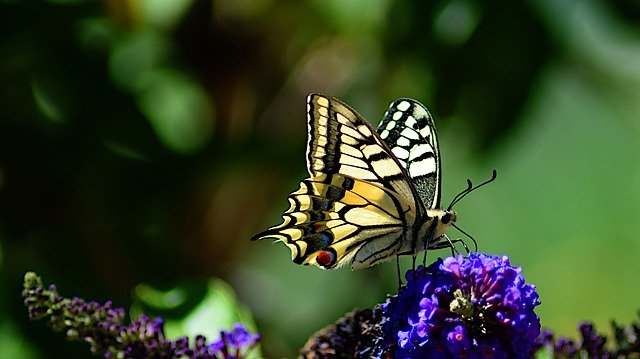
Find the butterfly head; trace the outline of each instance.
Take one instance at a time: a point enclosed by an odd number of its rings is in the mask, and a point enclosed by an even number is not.
[[[453,210],[444,210],[440,218],[440,222],[444,225],[449,226],[457,221],[457,212]]]
[[[430,235],[427,235],[427,239],[430,241],[434,239],[438,239],[442,237],[446,232],[450,226],[454,225],[457,219],[457,212],[453,210],[449,209],[443,210],[435,209],[433,210],[428,210],[427,215],[432,219],[429,223],[430,231]]]

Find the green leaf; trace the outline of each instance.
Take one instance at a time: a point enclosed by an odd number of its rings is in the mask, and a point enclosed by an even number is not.
[[[541,349],[534,353],[533,357],[536,359],[552,359],[553,357],[552,352],[543,347]]]
[[[130,310],[132,318],[136,318],[143,313],[154,317],[161,316],[165,321],[165,333],[167,338],[172,339],[183,336],[187,336],[192,340],[198,334],[206,336],[209,342],[217,340],[222,330],[230,330],[233,324],[240,322],[251,332],[257,333],[256,326],[249,310],[239,302],[232,288],[222,280],[215,277],[207,281],[187,283],[161,290],[146,284],[141,284],[135,287],[133,292],[134,302]],[[259,348],[250,353],[249,358],[261,357]]]

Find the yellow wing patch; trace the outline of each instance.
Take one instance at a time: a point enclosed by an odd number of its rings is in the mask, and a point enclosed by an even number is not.
[[[395,193],[375,184],[340,175],[329,175],[321,174],[302,181],[299,189],[288,196],[290,206],[283,216],[283,223],[257,235],[252,239],[274,238],[286,244],[292,252],[292,260],[299,264],[312,264],[327,269],[344,265],[352,260],[362,245],[376,238],[386,237],[392,239],[399,239],[407,226],[411,226],[416,217],[411,205]],[[319,254],[323,260],[318,259]]]

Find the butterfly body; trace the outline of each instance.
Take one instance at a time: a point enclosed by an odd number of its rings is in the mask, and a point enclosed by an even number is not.
[[[377,131],[348,105],[334,98],[313,94],[307,100],[308,139],[306,156],[309,178],[302,181],[299,189],[288,196],[290,206],[283,216],[283,223],[256,235],[252,239],[274,238],[285,243],[291,250],[293,261],[298,264],[313,265],[327,269],[342,266],[351,263],[352,269],[365,268],[407,253],[413,255],[425,249],[449,247],[450,243],[443,233],[458,218],[454,211],[440,209],[440,162],[435,127],[428,111],[415,100],[401,99],[393,102]]]

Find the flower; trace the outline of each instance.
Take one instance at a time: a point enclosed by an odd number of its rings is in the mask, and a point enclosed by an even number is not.
[[[58,294],[55,285],[44,288],[40,279],[34,272],[28,272],[25,276],[23,295],[24,302],[28,309],[29,318],[33,320],[48,319],[53,331],[65,331],[68,340],[80,340],[90,343],[92,352],[102,354],[106,358],[190,358],[213,359],[242,359],[256,346],[260,339],[260,334],[251,334],[239,323],[234,324],[231,332],[221,331],[220,339],[210,344],[204,336],[196,336],[193,347],[190,346],[188,336],[170,340],[165,338],[164,329],[164,321],[161,317],[153,319],[144,314],[128,325],[124,324],[125,312],[123,308],[113,308],[111,300],[102,305],[96,302],[87,302],[81,298],[64,298]]]
[[[299,358],[306,358],[310,359],[323,358],[377,358],[381,357],[382,347],[376,345],[382,337],[382,332],[379,324],[382,317],[380,305],[373,309],[355,310],[347,314],[334,323],[320,330],[311,336],[299,353]]]
[[[470,254],[468,258],[461,257],[441,259],[427,268],[422,267],[406,272],[407,286],[384,303],[373,308],[352,312],[312,336],[300,353],[301,358],[449,358],[543,358],[566,359],[589,358],[640,358],[640,324],[635,322],[625,328],[612,321],[613,340],[605,348],[606,338],[597,333],[592,322],[579,323],[580,341],[562,337],[555,340],[551,330],[540,331],[539,319],[532,311],[539,303],[534,285],[526,284],[519,268],[511,266],[507,257],[493,257],[482,254]]]
[[[237,359],[245,357],[248,352],[251,351],[256,344],[260,339],[260,334],[251,334],[245,329],[241,323],[235,323],[230,332],[221,331],[220,336],[221,338],[211,346],[214,351],[222,355],[221,357],[229,359]]]
[[[604,336],[597,333],[593,322],[583,322],[578,325],[578,329],[581,339],[578,341],[561,336],[554,340],[554,334],[549,330],[544,330],[534,344],[535,352],[539,350],[544,350],[547,357],[561,359],[586,358],[597,358],[601,359],[612,358],[636,358],[640,357],[640,327],[637,322],[632,324],[628,327],[624,327],[620,326],[614,322],[611,323],[614,340],[608,348],[604,347],[607,340]]]
[[[589,357],[603,358],[607,357],[605,353],[606,351],[604,347],[606,342],[606,338],[600,335],[595,331],[595,327],[593,323],[587,322],[583,322],[579,324],[579,330],[583,339],[581,345],[581,347],[585,350]]]
[[[510,265],[508,257],[493,257],[483,254],[471,253],[468,258],[461,256],[440,259],[426,268],[421,266],[406,273],[407,284],[398,295],[392,297],[382,305],[383,314],[386,318],[383,329],[387,344],[394,357],[411,358],[431,357],[436,358],[472,357],[483,358],[529,358],[533,343],[540,333],[540,320],[533,310],[540,303],[534,286],[525,282],[520,268]]]

